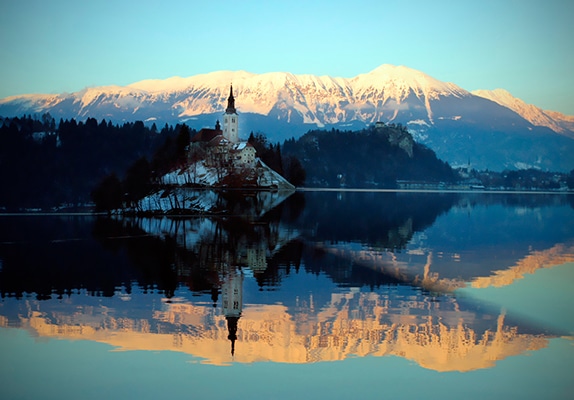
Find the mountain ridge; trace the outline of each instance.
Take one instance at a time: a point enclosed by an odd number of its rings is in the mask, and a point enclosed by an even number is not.
[[[15,101],[46,101],[48,106],[59,100],[71,97],[85,105],[87,94],[97,93],[103,94],[146,95],[165,97],[172,96],[192,89],[209,89],[218,94],[221,99],[226,99],[229,84],[233,84],[238,98],[244,96],[249,102],[237,105],[241,112],[257,112],[263,114],[262,109],[254,109],[248,105],[255,90],[245,88],[247,82],[260,89],[262,81],[268,81],[272,87],[279,87],[295,83],[309,87],[311,82],[316,87],[317,82],[322,83],[321,89],[332,92],[332,86],[338,87],[341,93],[349,94],[348,90],[352,89],[363,97],[372,86],[380,84],[374,94],[384,94],[383,104],[389,98],[405,100],[411,91],[418,97],[436,98],[441,95],[467,96],[474,95],[488,99],[515,111],[526,108],[532,113],[534,108],[545,114],[546,119],[559,119],[574,122],[574,117],[551,110],[543,110],[533,104],[528,104],[517,98],[504,89],[485,90],[480,89],[470,92],[451,82],[442,82],[420,71],[400,65],[383,64],[371,71],[351,78],[333,77],[328,75],[294,74],[286,72],[251,73],[243,70],[235,71],[223,70],[183,77],[175,76],[163,79],[145,79],[125,85],[109,85],[88,87],[72,93],[50,94],[35,93],[10,96],[0,99],[0,107]],[[210,111],[214,112],[223,110],[222,101],[213,101],[214,107]],[[571,129],[556,125],[553,130],[558,132]],[[198,115],[203,113],[196,109],[194,114],[189,110],[185,115]],[[530,118],[534,122],[544,123],[543,118]],[[518,113],[524,115],[524,111]]]
[[[572,126],[567,126],[568,116],[561,113],[544,110],[534,105],[527,103],[520,99],[515,97],[505,89],[498,88],[493,90],[476,90],[471,93],[495,102],[516,112],[521,116],[536,126],[544,126],[549,128],[558,133],[574,138],[574,132],[571,131],[574,127],[574,116],[570,117]]]
[[[143,80],[124,86],[106,86],[89,88],[73,93],[13,96],[0,100],[0,116],[9,116],[48,112],[55,118],[87,118],[106,119],[117,123],[138,120],[148,123],[185,123],[197,129],[214,124],[224,110],[224,105],[232,83],[242,121],[241,137],[246,138],[250,131],[265,132],[273,142],[300,136],[309,130],[317,128],[360,129],[377,122],[401,124],[408,127],[415,139],[433,149],[439,157],[454,165],[467,165],[469,158],[474,167],[483,169],[530,168],[570,170],[574,165],[565,152],[574,149],[574,117],[540,109],[506,93],[493,91],[468,91],[452,83],[440,81],[420,71],[408,67],[384,64],[367,73],[348,78],[279,72],[257,74],[244,71],[217,71],[193,76]],[[524,140],[531,140],[530,148],[544,150],[539,154],[528,154]],[[522,148],[519,154],[511,148],[517,145]],[[541,137],[551,138],[548,144]]]

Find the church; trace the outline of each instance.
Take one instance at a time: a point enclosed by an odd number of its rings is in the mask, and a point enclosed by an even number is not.
[[[207,152],[206,159],[212,163],[221,163],[238,167],[251,165],[255,162],[256,154],[255,148],[248,142],[239,140],[239,118],[235,105],[235,99],[233,93],[233,88],[231,84],[230,93],[227,102],[227,107],[223,116],[223,130],[218,119],[214,129],[208,128],[204,128],[191,138],[190,145],[190,158],[193,157],[193,153],[197,146],[203,146]]]

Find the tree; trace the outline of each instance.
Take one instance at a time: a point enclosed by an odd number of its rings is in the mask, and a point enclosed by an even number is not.
[[[284,170],[284,176],[289,182],[295,186],[300,186],[304,184],[306,177],[306,173],[299,159],[291,155],[284,158],[283,162]]]
[[[96,211],[106,211],[110,212],[112,210],[122,208],[122,186],[116,174],[112,173],[103,179],[97,187],[92,191],[91,195],[96,207]]]
[[[261,133],[254,134],[251,131],[248,141],[255,149],[260,158],[262,155],[268,151],[268,143],[266,137]]]
[[[176,138],[175,147],[175,157],[177,161],[177,164],[181,165],[187,162],[187,152],[189,148],[190,138],[190,131],[188,127],[184,124],[179,128],[179,132]]]
[[[569,189],[574,189],[574,169],[572,170],[571,170],[566,179],[567,185]]]
[[[151,185],[151,172],[149,163],[145,157],[142,157],[135,162],[127,171],[125,181],[124,179],[123,187],[126,194],[126,199],[132,207],[135,202],[136,202],[147,195],[149,193]]]

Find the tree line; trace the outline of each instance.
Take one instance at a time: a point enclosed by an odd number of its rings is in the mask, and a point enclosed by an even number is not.
[[[0,119],[0,201],[0,207],[10,211],[29,208],[49,208],[63,204],[83,204],[91,201],[91,193],[95,186],[106,177],[114,173],[122,177],[135,160],[147,158],[158,152],[157,168],[165,168],[165,158],[171,157],[175,141],[183,126],[165,126],[159,131],[155,124],[150,127],[145,126],[142,121],[128,122],[120,125],[104,120],[99,122],[93,118],[82,121],[62,119],[58,122],[47,113],[38,118],[28,116]]]
[[[95,203],[101,209],[109,209],[120,204],[128,204],[145,196],[164,174],[189,162],[189,139],[198,132],[184,124],[167,125],[160,129],[154,124],[147,126],[141,121],[114,124],[110,121],[88,118],[84,121],[61,119],[57,121],[47,112],[39,117],[29,115],[11,118],[0,118],[0,210],[15,211],[27,209],[49,209]],[[291,171],[296,162],[288,158],[282,159],[279,145],[269,143],[263,134],[252,135],[252,141],[264,162],[281,174],[284,170]],[[298,171],[300,183],[304,172]]]
[[[155,124],[147,126],[141,121],[114,124],[110,121],[89,118],[85,121],[55,119],[48,114],[38,117],[0,118],[0,210],[16,210],[32,208],[48,209],[64,204],[76,206],[94,201],[99,209],[108,210],[140,199],[150,192],[164,174],[191,161],[189,149],[190,138],[197,132],[184,124],[173,126],[165,125],[160,131]],[[416,180],[452,182],[461,178],[446,162],[438,159],[433,151],[421,144],[415,142],[405,128],[399,125],[371,126],[360,131],[322,130],[311,130],[298,139],[289,139],[280,144],[271,144],[263,133],[251,134],[248,140],[255,148],[260,159],[296,186],[341,187],[396,187],[397,180]],[[473,171],[472,177],[488,186],[557,188],[556,178],[535,171],[509,171],[498,173]],[[574,188],[574,170],[564,178],[570,188]],[[408,144],[407,148],[398,143],[396,137]]]
[[[292,154],[282,154],[281,147],[279,143],[274,144],[269,142],[264,134],[260,133],[254,134],[252,131],[247,141],[253,145],[257,152],[259,158],[272,169],[284,177],[292,184],[296,186],[300,186],[304,184],[306,179],[306,172],[300,160]]]

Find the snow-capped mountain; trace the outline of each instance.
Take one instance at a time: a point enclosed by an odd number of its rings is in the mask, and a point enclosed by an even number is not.
[[[0,100],[0,116],[16,116],[49,112],[55,118],[92,118],[111,120],[116,123],[139,120],[158,124],[185,122],[193,128],[211,127],[224,111],[229,88],[232,83],[238,111],[241,115],[240,136],[246,138],[251,131],[264,132],[273,142],[300,136],[310,129],[323,128],[358,129],[377,122],[400,123],[407,127],[416,139],[432,148],[438,156],[454,165],[465,165],[496,170],[531,167],[553,170],[569,170],[574,168],[574,161],[570,155],[574,149],[574,118],[530,106],[502,91],[471,93],[451,83],[445,83],[411,68],[384,64],[368,73],[351,78],[335,78],[327,76],[299,75],[283,72],[256,74],[243,71],[221,71],[184,78],[177,77],[161,80],[144,80],[124,87],[114,86],[88,88],[75,93],[55,95],[32,95],[14,96]]]
[[[531,123],[536,126],[546,126],[554,131],[574,138],[574,116],[569,116],[556,112],[544,110],[531,104],[528,104],[521,100],[513,96],[507,91],[503,89],[497,89],[493,90],[476,90],[471,93],[473,94],[488,99],[497,103],[514,111]]]

